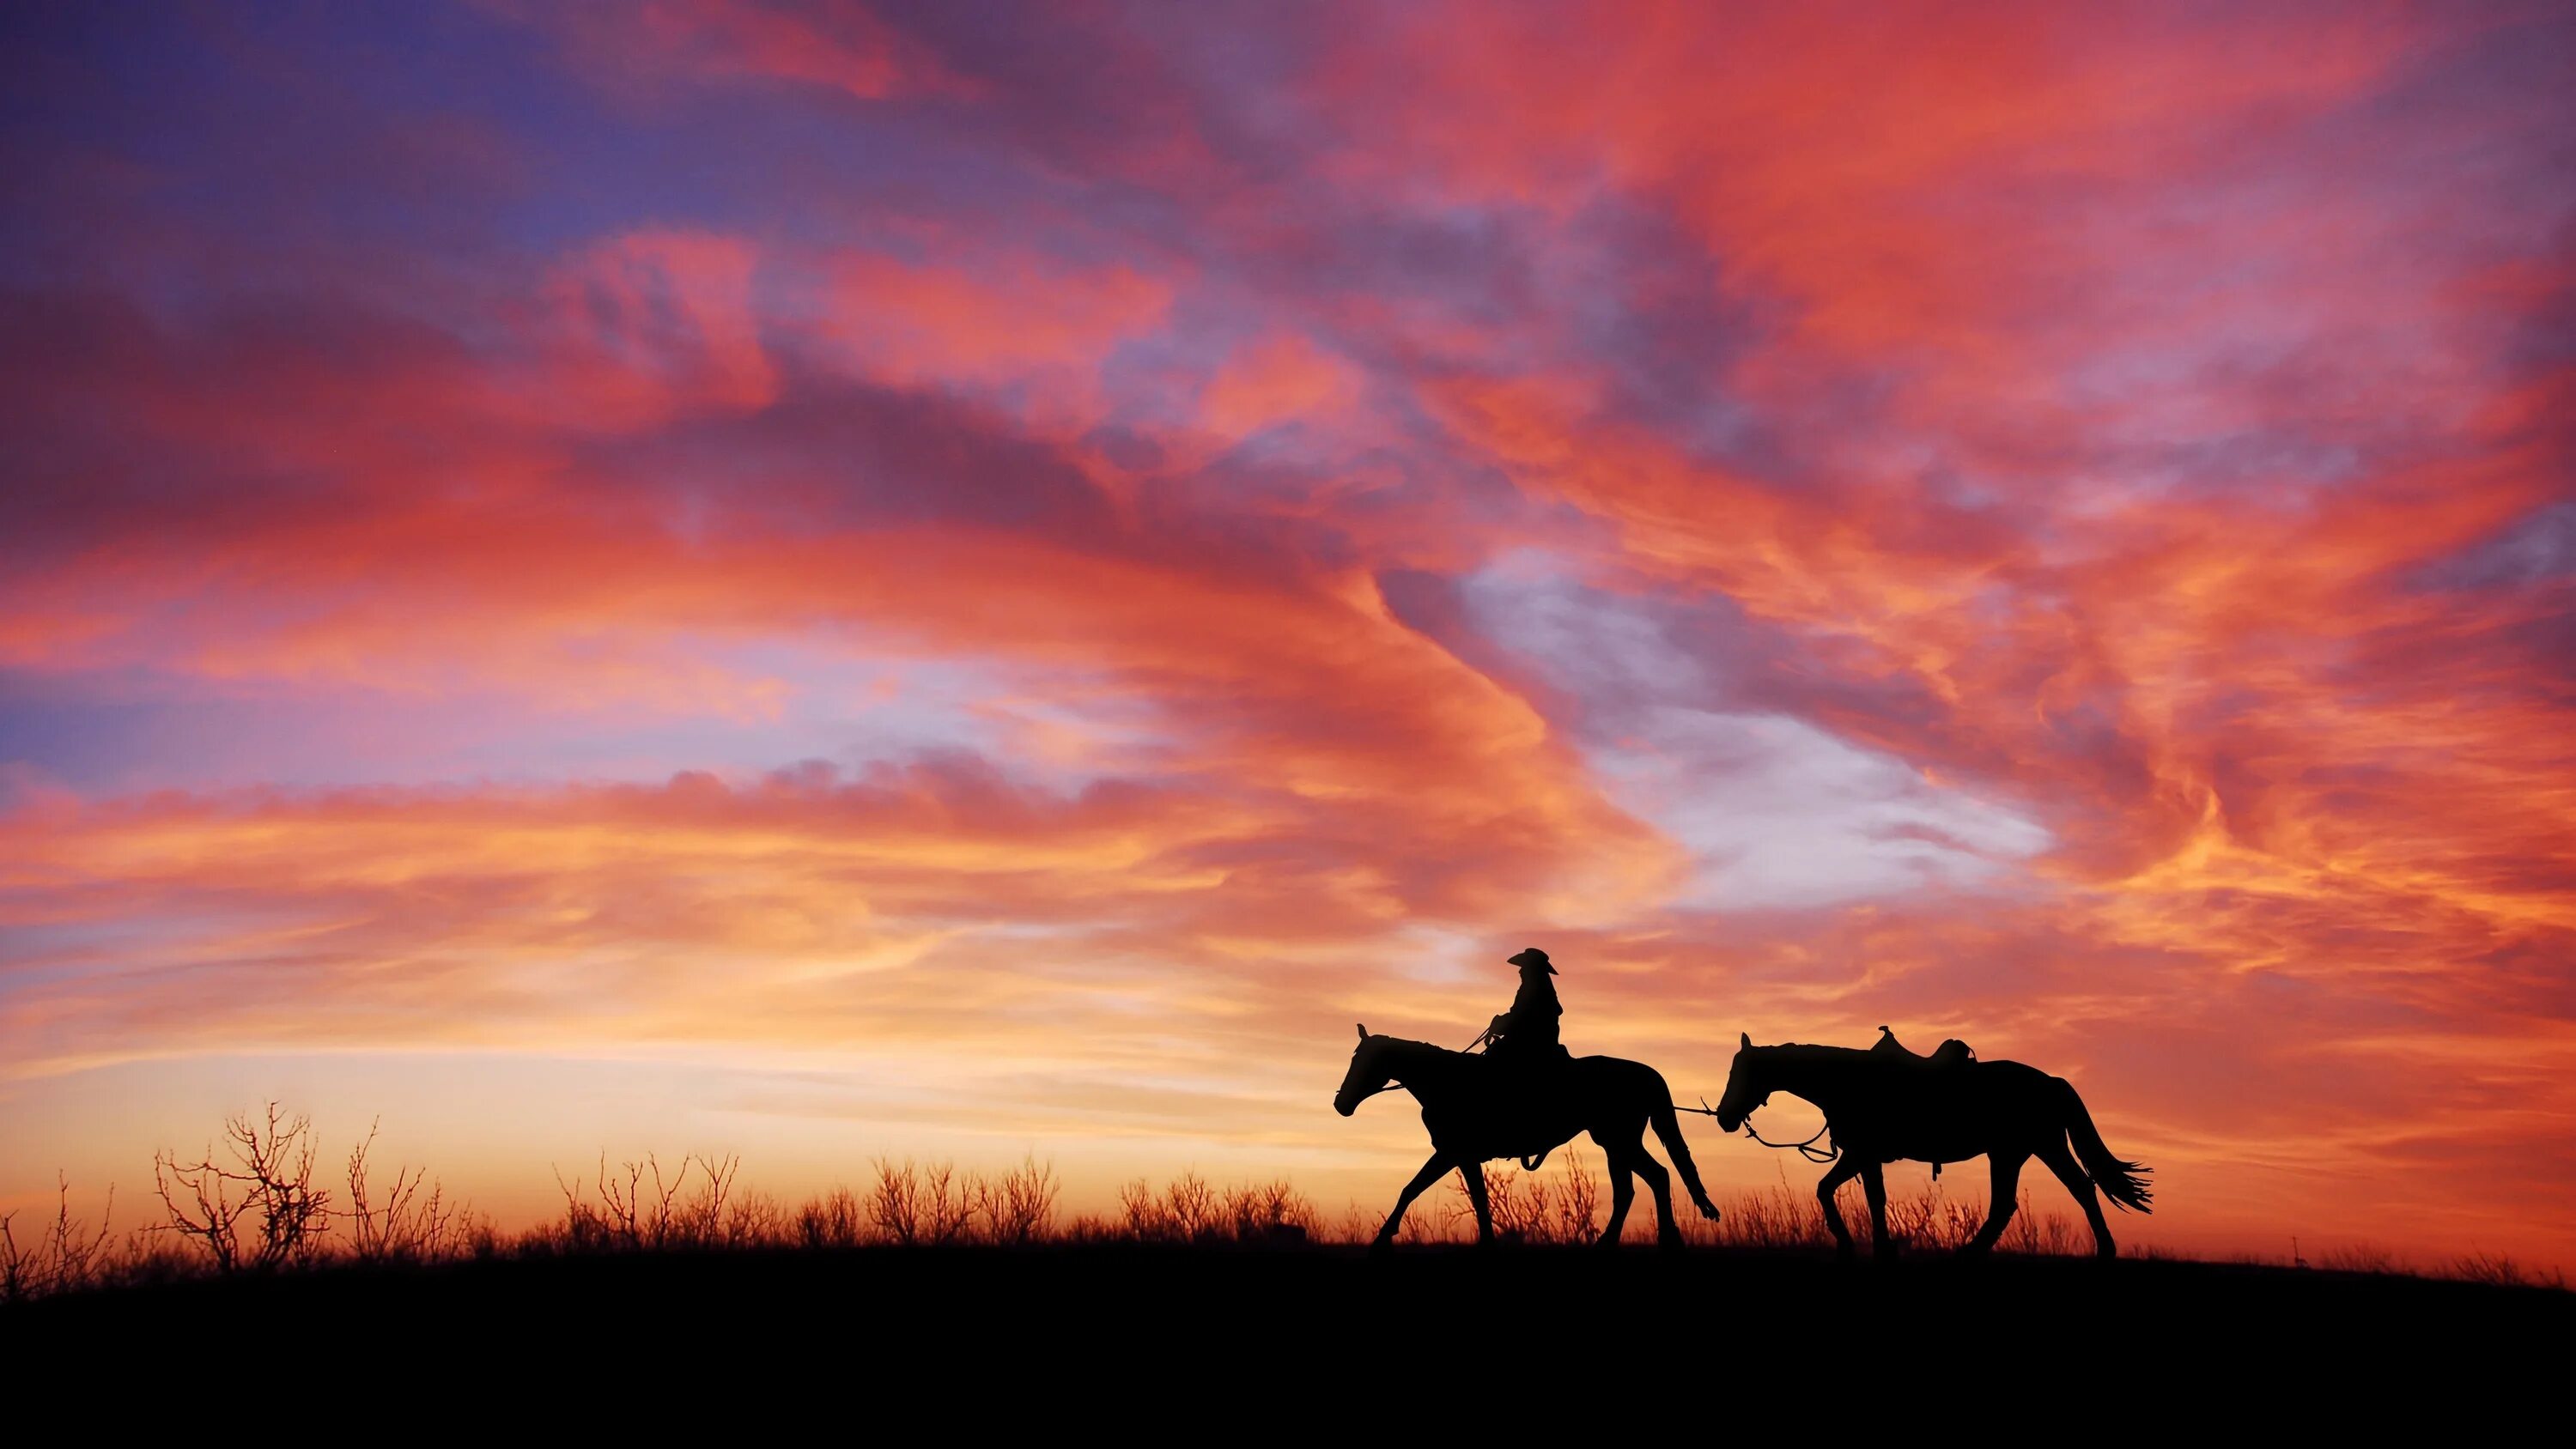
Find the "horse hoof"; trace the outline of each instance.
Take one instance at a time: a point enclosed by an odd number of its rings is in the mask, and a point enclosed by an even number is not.
[[[1668,1254],[1679,1254],[1687,1249],[1687,1241],[1678,1233],[1659,1236],[1658,1247],[1661,1252]]]
[[[1373,1260],[1382,1260],[1392,1256],[1394,1249],[1394,1240],[1382,1237],[1372,1241],[1367,1251],[1367,1256]]]

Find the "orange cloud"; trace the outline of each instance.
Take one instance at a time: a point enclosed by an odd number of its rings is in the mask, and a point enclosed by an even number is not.
[[[1209,381],[1199,398],[1200,422],[1217,433],[1238,439],[1270,426],[1340,404],[1355,390],[1348,371],[1304,338],[1292,334],[1262,341],[1233,355]]]
[[[1005,382],[1060,368],[1083,372],[1096,367],[1117,344],[1155,329],[1172,303],[1170,285],[1123,267],[1083,270],[1042,268],[1024,259],[995,258],[980,266],[910,264],[885,255],[851,255],[835,267],[832,327],[871,369],[905,381]]]

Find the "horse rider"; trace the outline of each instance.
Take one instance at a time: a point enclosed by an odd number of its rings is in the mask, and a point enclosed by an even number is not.
[[[1495,1017],[1486,1034],[1488,1057],[1519,1067],[1545,1066],[1570,1059],[1559,1039],[1559,1022],[1563,1009],[1551,979],[1557,973],[1545,952],[1532,946],[1507,959],[1520,971],[1520,985],[1509,1012]]]

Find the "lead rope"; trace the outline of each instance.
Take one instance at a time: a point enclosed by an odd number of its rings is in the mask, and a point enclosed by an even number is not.
[[[1777,1150],[1796,1150],[1809,1161],[1822,1164],[1836,1161],[1840,1154],[1839,1146],[1833,1144],[1820,1151],[1812,1145],[1832,1131],[1829,1121],[1808,1139],[1796,1143],[1774,1142],[1764,1138],[1755,1130],[1747,1113],[1744,1122],[1743,1135],[1765,1147]],[[1719,1115],[1715,1109],[1707,1107],[1703,1097],[1701,1106],[1695,1108],[1674,1104],[1675,1110],[1714,1117]]]
[[[1753,1128],[1748,1117],[1743,1134],[1758,1144],[1768,1148],[1796,1150],[1809,1161],[1822,1164],[1835,1161],[1840,1155],[1839,1145],[1831,1145],[1820,1151],[1812,1145],[1831,1130],[1829,1122],[1808,1139],[1795,1143],[1775,1143],[1761,1137]]]

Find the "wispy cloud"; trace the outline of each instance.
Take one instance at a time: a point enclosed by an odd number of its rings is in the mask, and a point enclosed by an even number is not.
[[[1882,1020],[2077,1079],[2124,1151],[2170,1172],[2156,1229],[2211,1243],[2277,1230],[2575,1257],[2569,31],[2562,15],[2328,8],[2076,17],[2052,8],[1336,7],[1158,16],[732,2],[180,19],[106,35],[54,15],[12,17],[1,141],[23,193],[0,244],[0,1085],[14,1112],[93,1122],[76,1084],[125,1081],[132,1122],[257,1062],[409,1062],[410,1086],[336,1067],[332,1089],[422,1097],[417,1083],[500,1061],[531,1089],[498,1175],[593,1093],[646,1132],[654,1094],[613,1063],[680,1063],[762,1116],[831,1123],[847,1153],[1014,1134],[1083,1143],[1075,1172],[1257,1147],[1333,1178],[1408,1151],[1403,1123],[1312,1122],[1354,1021],[1457,1040],[1500,1003],[1493,962],[1539,939],[1563,961],[1576,1047],[1642,1055],[1713,1090],[1736,1032],[1861,1040]],[[36,1148],[0,1154],[0,1196],[51,1181]]]

